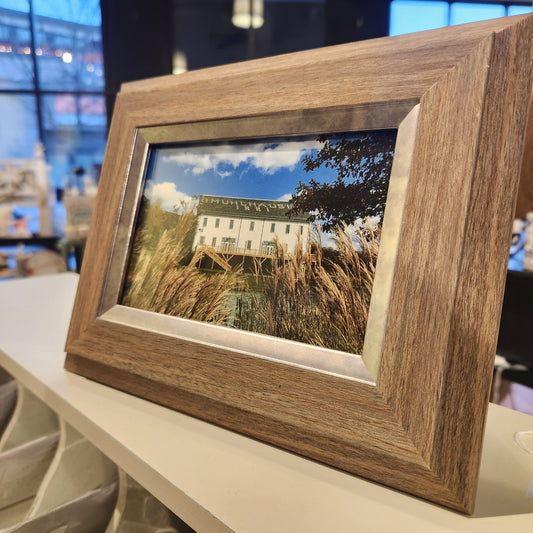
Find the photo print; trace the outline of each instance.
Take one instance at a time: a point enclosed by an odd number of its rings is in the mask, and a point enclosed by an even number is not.
[[[362,352],[397,130],[216,142],[184,143],[152,147],[121,299],[122,305],[277,337],[355,354]]]

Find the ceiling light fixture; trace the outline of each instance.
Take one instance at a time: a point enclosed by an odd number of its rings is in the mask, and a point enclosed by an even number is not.
[[[239,28],[248,29],[252,27],[255,29],[259,28],[263,25],[264,21],[263,13],[264,9],[264,5],[263,0],[234,0],[233,9],[232,23]]]

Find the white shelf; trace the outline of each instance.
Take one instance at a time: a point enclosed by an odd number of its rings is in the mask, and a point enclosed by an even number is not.
[[[533,430],[533,417],[490,405],[475,515],[468,517],[317,463],[88,380],[63,370],[64,344],[78,277],[72,273],[0,283],[0,364],[189,525],[199,532],[222,531],[254,532],[351,532],[356,531],[463,532],[530,532],[533,522],[533,456],[513,442],[516,431]]]

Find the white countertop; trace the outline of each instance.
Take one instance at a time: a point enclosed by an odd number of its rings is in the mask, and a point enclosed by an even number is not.
[[[493,405],[489,411],[475,514],[469,517],[306,459],[88,380],[63,370],[64,344],[78,277],[72,273],[0,283],[0,364],[87,437],[107,455],[197,531],[282,532],[381,532],[385,531],[434,532],[533,532],[533,456],[514,442],[516,431],[533,430],[533,417]]]

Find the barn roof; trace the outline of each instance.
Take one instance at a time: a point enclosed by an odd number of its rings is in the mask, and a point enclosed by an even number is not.
[[[202,215],[228,217],[273,220],[281,220],[287,222],[307,222],[308,214],[303,214],[294,215],[289,218],[287,214],[290,208],[289,202],[270,200],[227,197],[206,195],[200,195],[199,202],[197,209],[198,215]]]

